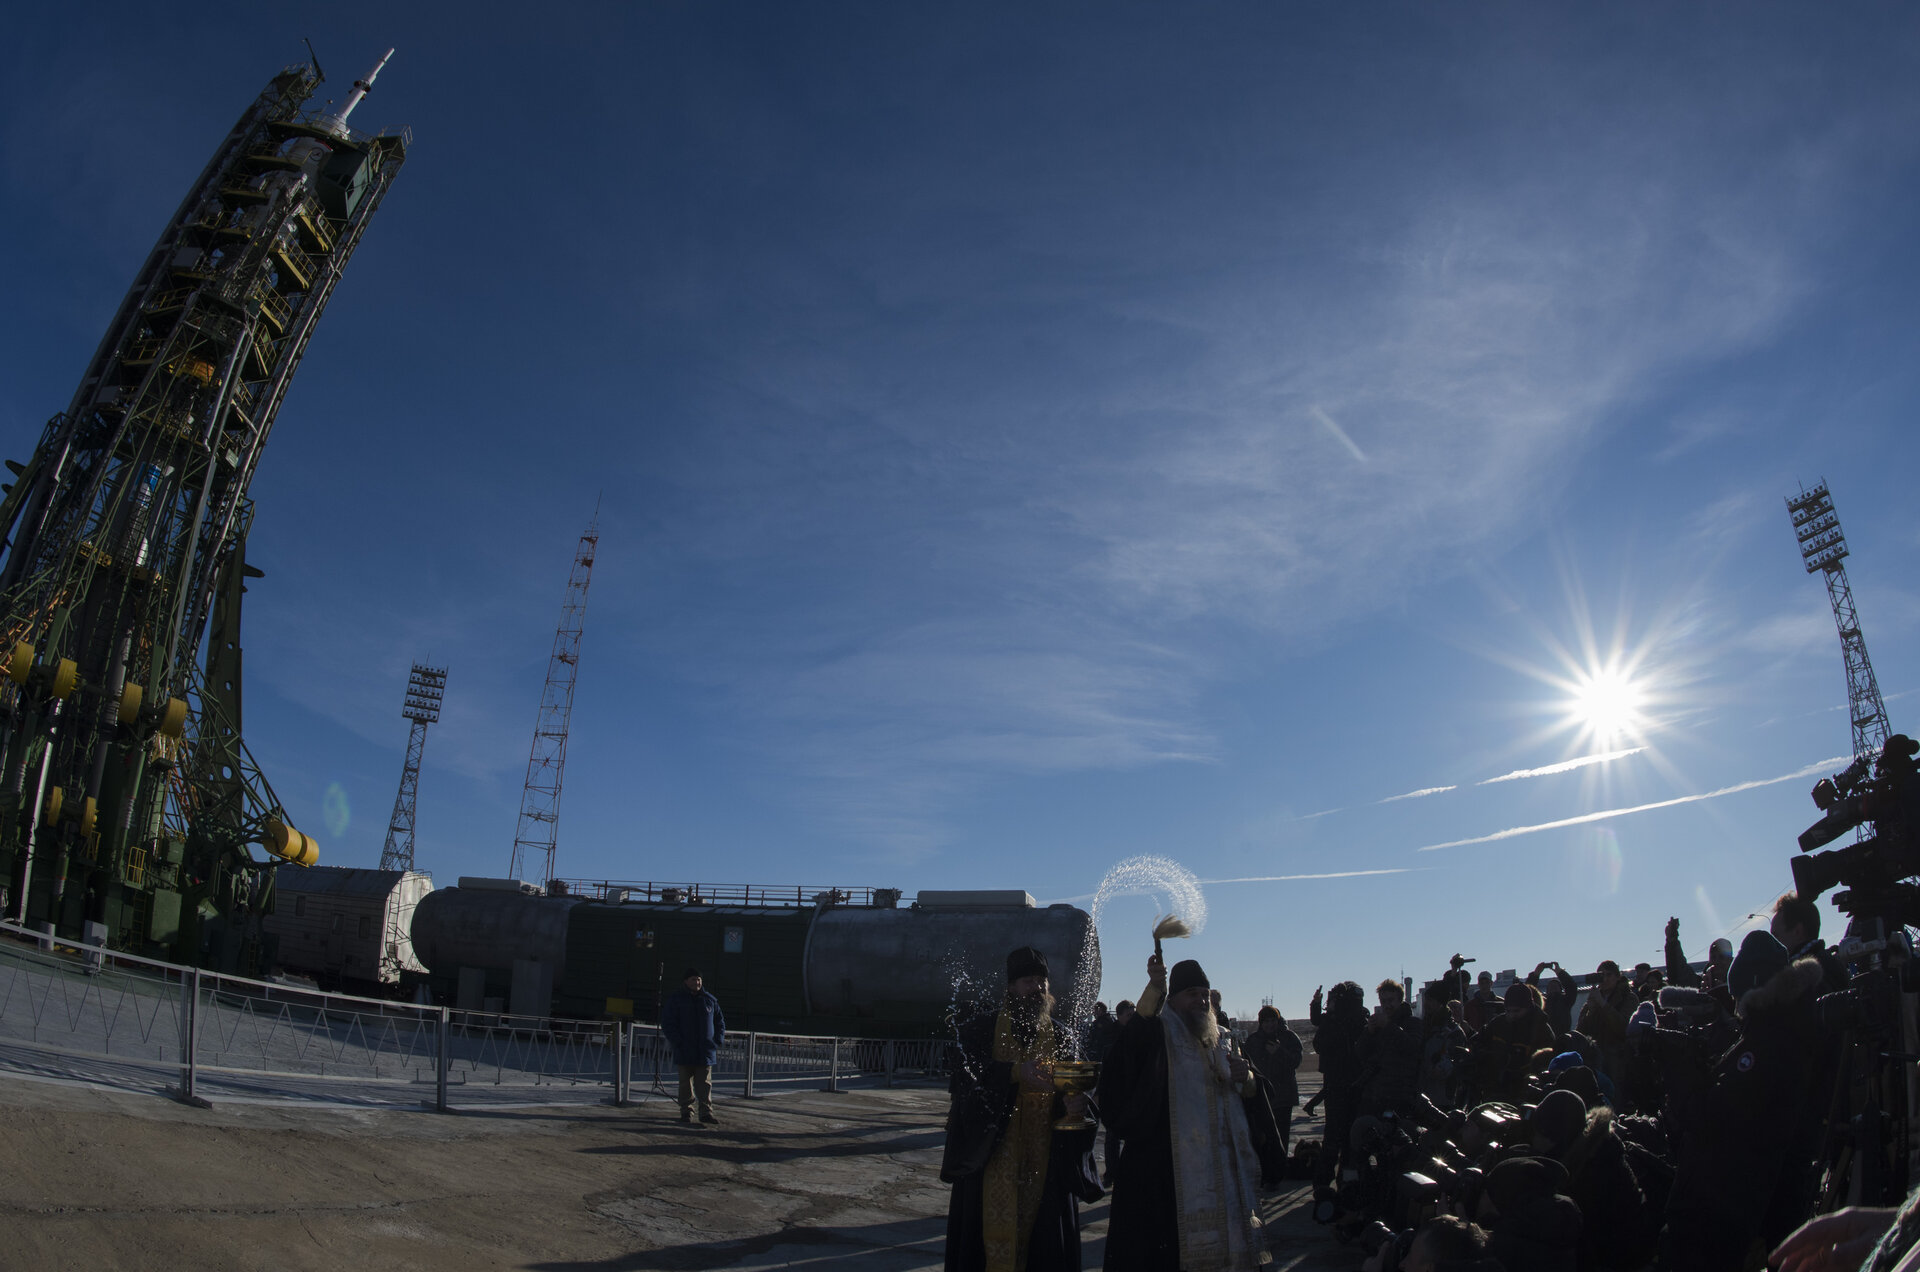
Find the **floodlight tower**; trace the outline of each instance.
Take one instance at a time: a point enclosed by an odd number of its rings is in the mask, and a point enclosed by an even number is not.
[[[1865,646],[1843,563],[1848,551],[1825,480],[1814,487],[1786,500],[1807,572],[1823,574],[1840,637],[1847,677],[1854,758],[1869,759],[1879,756],[1891,731],[1882,698]]]
[[[400,784],[383,851],[380,868],[384,870],[413,871],[414,867],[414,847],[418,780],[427,727],[439,720],[447,670],[415,663],[412,667],[401,715],[411,722],[407,752]]]
[[[508,878],[519,879],[525,866],[537,859],[542,871],[538,881],[545,886],[553,880],[562,781],[568,729],[577,673],[591,571],[597,543],[597,508],[593,519],[579,540],[559,621],[536,724]]]
[[[349,129],[346,118],[371,88],[377,66],[338,111],[308,107],[323,78],[312,64],[285,68],[243,112],[173,214],[115,313],[66,410],[49,420],[0,504],[0,887],[8,891],[8,917],[41,924],[72,940],[97,923],[111,946],[238,969],[258,963],[258,916],[271,906],[272,869],[252,857],[249,844],[301,866],[318,856],[313,840],[294,828],[242,742],[240,608],[247,581],[262,576],[244,557],[255,506],[248,493],[271,428],[327,302],[407,155],[408,133],[369,136]]]

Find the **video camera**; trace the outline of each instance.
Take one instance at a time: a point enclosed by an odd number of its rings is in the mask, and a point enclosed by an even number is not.
[[[1920,773],[1915,760],[1920,744],[1905,734],[1890,736],[1877,759],[1861,756],[1839,774],[1819,780],[1810,795],[1825,815],[1797,837],[1802,853],[1791,860],[1796,892],[1808,900],[1844,883],[1850,891],[1835,897],[1836,906],[1849,915],[1875,914],[1895,918],[1904,923],[1920,922],[1920,891],[1899,883],[1920,871]],[[1847,847],[1820,853],[1812,851],[1868,821],[1873,824],[1875,835]]]

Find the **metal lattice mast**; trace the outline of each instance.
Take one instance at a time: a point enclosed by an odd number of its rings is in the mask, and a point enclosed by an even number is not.
[[[543,871],[538,881],[544,885],[553,879],[558,822],[569,719],[573,701],[590,578],[597,542],[597,513],[578,544],[561,613],[537,719],[509,875],[518,880],[530,857],[537,857]]]
[[[1877,758],[1891,732],[1884,705],[1863,639],[1843,561],[1849,553],[1825,481],[1786,500],[1808,573],[1823,573],[1841,642],[1847,677],[1854,758]]]
[[[413,664],[401,715],[411,721],[407,755],[381,859],[381,870],[414,870],[414,848],[418,781],[427,726],[439,720],[447,669]]]

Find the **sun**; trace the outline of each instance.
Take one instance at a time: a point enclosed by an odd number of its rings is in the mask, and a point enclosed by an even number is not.
[[[1579,728],[1596,744],[1609,745],[1623,738],[1643,733],[1648,723],[1645,714],[1648,695],[1645,686],[1630,672],[1616,665],[1580,671],[1572,677],[1567,708],[1572,723]]]

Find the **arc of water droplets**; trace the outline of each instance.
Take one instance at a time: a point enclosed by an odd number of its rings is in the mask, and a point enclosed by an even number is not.
[[[1130,857],[1114,865],[1101,880],[1091,904],[1088,932],[1080,963],[1083,968],[1098,966],[1098,927],[1106,904],[1112,897],[1143,894],[1170,901],[1171,912],[1187,922],[1192,936],[1199,936],[1207,922],[1207,907],[1201,884],[1193,873],[1168,857],[1148,854]],[[1082,1035],[1092,1019],[1092,1006],[1099,992],[1098,977],[1082,974],[1070,1007],[1070,1021],[1076,1032]],[[1143,940],[1149,936],[1149,930],[1144,924],[1139,935]]]

